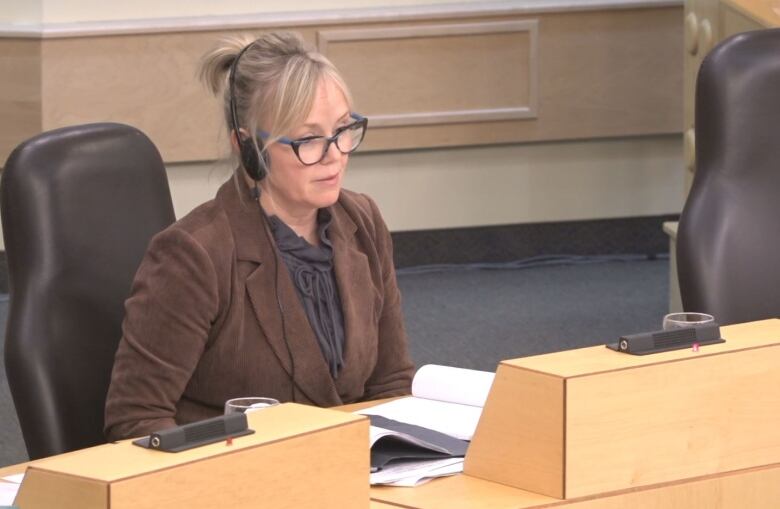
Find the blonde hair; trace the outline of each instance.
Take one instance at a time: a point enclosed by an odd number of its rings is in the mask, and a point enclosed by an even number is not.
[[[257,150],[254,132],[262,128],[271,135],[265,143],[266,148],[291,130],[303,123],[311,110],[319,82],[324,78],[332,80],[343,93],[351,110],[352,100],[349,91],[340,73],[328,59],[317,51],[307,48],[300,35],[290,32],[272,32],[261,35],[257,40],[247,35],[222,39],[221,44],[203,57],[200,68],[200,78],[213,94],[218,97],[222,94],[223,107],[228,132],[233,129],[230,104],[231,94],[229,83],[229,73],[237,58],[241,55],[235,69],[232,93],[234,97],[238,126],[247,130]]]

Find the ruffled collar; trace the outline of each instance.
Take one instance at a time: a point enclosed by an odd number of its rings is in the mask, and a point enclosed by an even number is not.
[[[300,236],[285,223],[275,215],[269,217],[272,232],[278,248],[281,252],[286,253],[301,261],[307,262],[317,269],[326,270],[330,268],[333,256],[332,251],[332,244],[328,238],[327,233],[333,219],[330,210],[326,208],[320,208],[317,214],[318,234],[322,246],[314,246]]]

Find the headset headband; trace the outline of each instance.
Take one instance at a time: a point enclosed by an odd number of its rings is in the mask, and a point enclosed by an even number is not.
[[[241,144],[239,133],[240,127],[238,122],[237,107],[235,97],[235,76],[239,60],[243,55],[254,43],[250,43],[240,51],[230,66],[229,75],[229,104],[231,117],[232,127],[235,132],[238,139],[239,148]]]

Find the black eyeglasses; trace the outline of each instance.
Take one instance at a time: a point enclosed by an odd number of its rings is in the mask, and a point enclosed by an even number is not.
[[[301,163],[308,166],[316,164],[323,160],[332,142],[342,154],[349,154],[356,150],[364,138],[367,127],[368,119],[356,113],[349,114],[354,122],[337,129],[331,137],[317,136],[311,136],[293,140],[286,137],[280,137],[277,141],[282,144],[289,145]],[[256,133],[261,139],[265,140],[271,135],[263,130]]]

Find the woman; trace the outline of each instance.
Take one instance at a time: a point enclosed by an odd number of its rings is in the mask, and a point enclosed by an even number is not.
[[[297,35],[272,32],[252,42],[233,41],[205,56],[200,73],[216,96],[222,90],[228,130],[241,163],[233,178],[221,186],[214,200],[205,203],[153,238],[137,273],[129,299],[106,404],[106,432],[109,439],[127,438],[218,415],[227,399],[243,396],[264,396],[322,406],[330,406],[409,393],[413,368],[409,357],[393,263],[391,237],[373,201],[366,196],[340,188],[348,157],[362,139],[368,121],[353,111],[349,92],[337,70],[323,55],[307,50]]]

